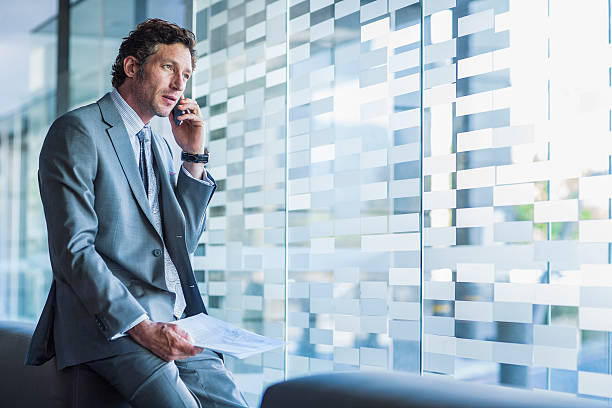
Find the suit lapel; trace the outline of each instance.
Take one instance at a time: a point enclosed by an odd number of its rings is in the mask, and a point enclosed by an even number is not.
[[[138,204],[144,214],[153,227],[154,224],[149,204],[134,156],[133,149],[123,122],[109,94],[107,94],[98,101],[103,118],[106,123],[111,126],[107,131],[129,185]]]

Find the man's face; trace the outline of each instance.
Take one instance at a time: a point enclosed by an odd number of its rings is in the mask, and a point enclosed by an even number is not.
[[[141,71],[136,77],[137,85],[135,90],[137,102],[141,111],[147,111],[153,115],[167,117],[178,101],[192,72],[191,63],[191,55],[188,48],[182,44],[176,43],[171,45],[160,44],[157,52],[150,56],[144,65],[140,67]]]

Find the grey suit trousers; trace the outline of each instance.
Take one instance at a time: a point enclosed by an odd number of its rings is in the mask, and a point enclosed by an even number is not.
[[[202,354],[168,363],[142,347],[142,350],[85,363],[90,368],[108,381],[134,407],[165,407],[213,408],[248,407],[247,403],[237,386],[232,375],[226,368],[222,360],[212,351],[204,350]]]

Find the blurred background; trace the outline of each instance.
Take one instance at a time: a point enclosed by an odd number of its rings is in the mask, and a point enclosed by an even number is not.
[[[219,187],[209,207],[208,227],[193,258],[198,283],[212,315],[267,336],[287,340],[287,347],[243,360],[226,359],[253,406],[268,384],[292,377],[333,370],[397,370],[570,394],[604,400],[612,399],[612,49],[610,0],[575,2],[556,0],[195,0],[26,0],[0,3],[0,49],[4,58],[0,104],[0,319],[36,321],[52,279],[48,257],[45,224],[37,186],[37,159],[44,136],[54,118],[69,110],[95,101],[111,89],[110,70],[123,37],[145,18],[162,18],[194,30],[198,38],[198,64],[185,93],[197,99],[209,125],[210,170]],[[153,128],[174,143],[167,120],[155,117]]]

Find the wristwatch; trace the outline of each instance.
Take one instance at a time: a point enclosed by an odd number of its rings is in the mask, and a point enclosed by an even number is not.
[[[208,161],[209,157],[209,153],[207,151],[203,154],[190,153],[188,152],[183,151],[181,154],[181,160],[185,162],[204,163],[205,165]]]

